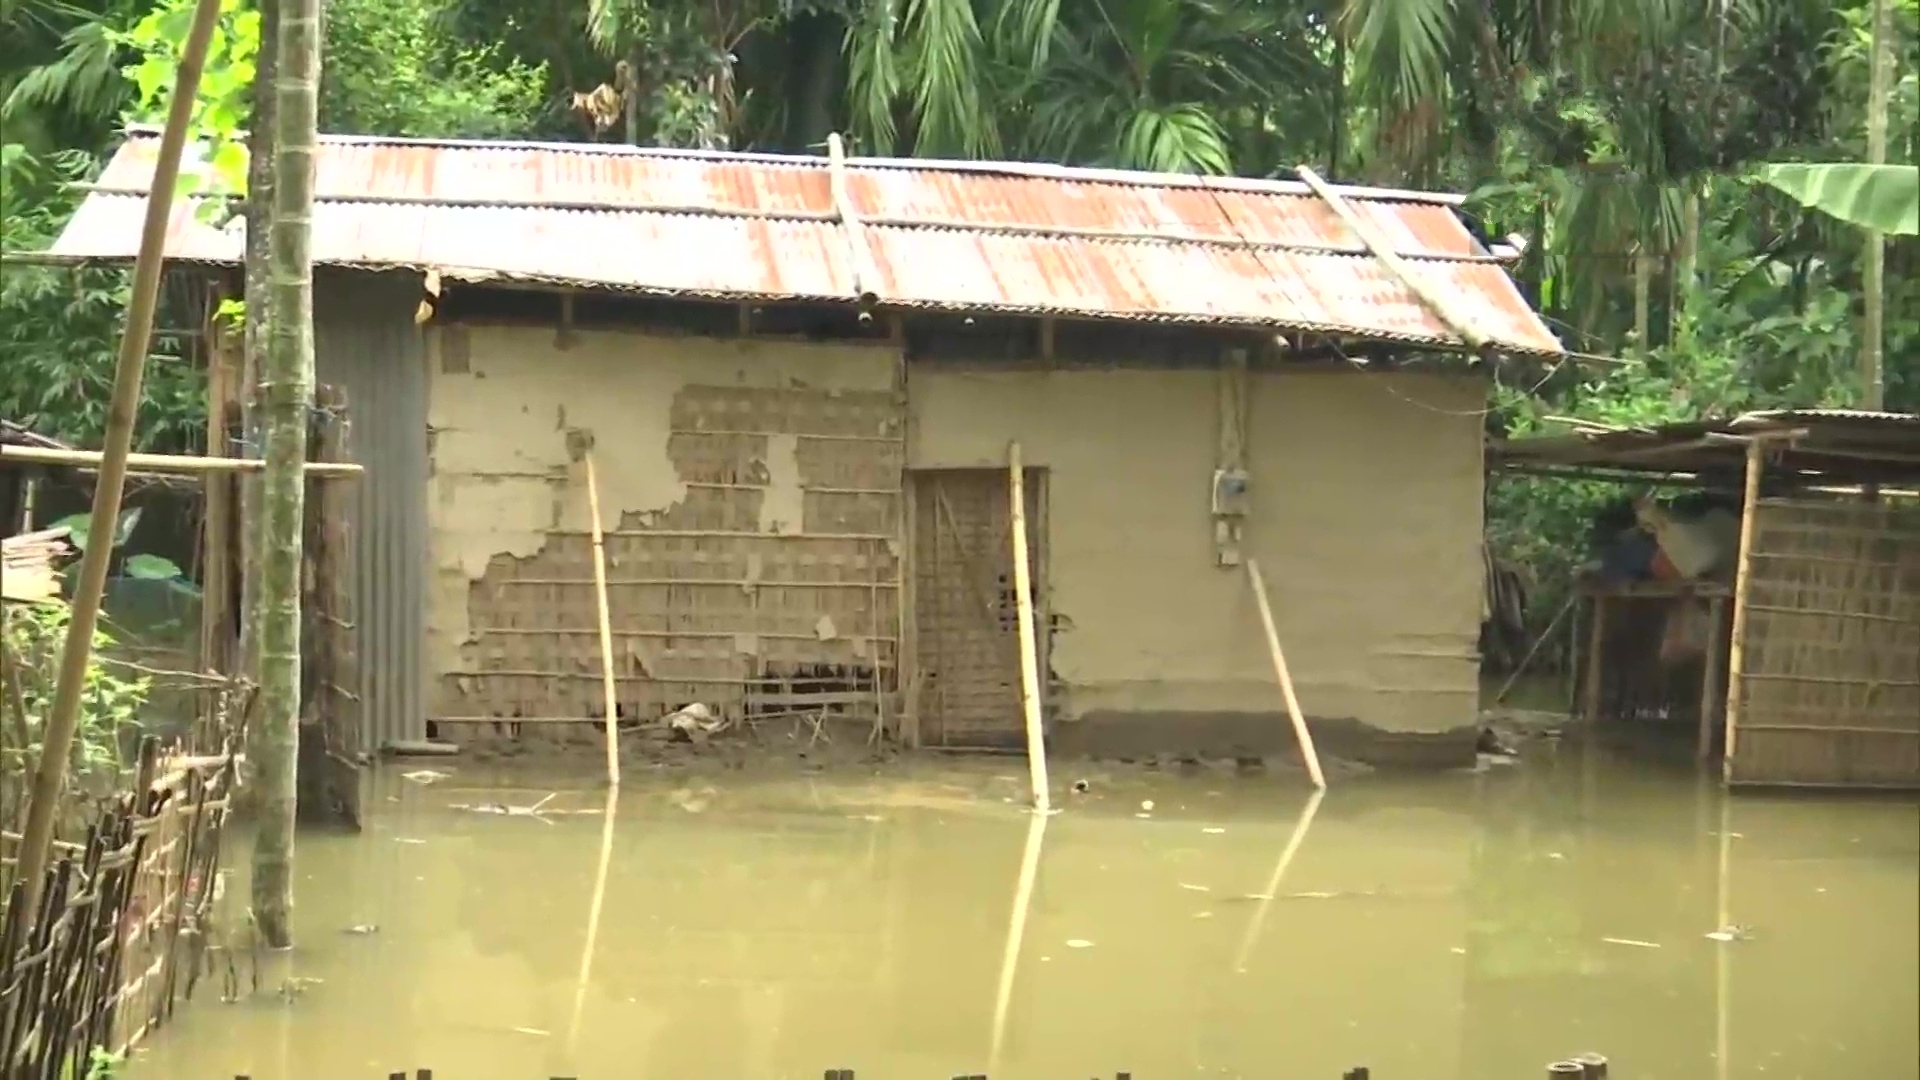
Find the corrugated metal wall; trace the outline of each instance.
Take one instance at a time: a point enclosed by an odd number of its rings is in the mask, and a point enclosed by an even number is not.
[[[334,271],[318,276],[315,296],[317,380],[346,390],[351,426],[351,455],[368,470],[359,487],[353,531],[357,579],[353,602],[358,631],[363,727],[361,745],[372,751],[395,740],[425,739],[423,651],[427,524],[426,505],[428,466],[425,376],[421,333],[413,318],[423,291],[417,275]]]

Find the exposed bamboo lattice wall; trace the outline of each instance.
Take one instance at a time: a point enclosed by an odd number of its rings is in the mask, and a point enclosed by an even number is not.
[[[1765,499],[1756,509],[1745,650],[1736,692],[1742,694],[1730,778],[1734,783],[1920,787],[1920,508],[1912,504]]]
[[[666,452],[687,492],[682,500],[660,512],[628,513],[606,536],[608,594],[621,716],[647,720],[694,700],[734,719],[820,711],[872,719],[880,692],[893,692],[898,659],[903,411],[895,392],[689,385],[673,401]],[[441,697],[460,714],[448,719],[593,719],[602,714],[591,544],[588,532],[559,530],[530,558],[497,555],[470,589],[467,670],[444,677]],[[603,476],[619,467],[602,456]]]

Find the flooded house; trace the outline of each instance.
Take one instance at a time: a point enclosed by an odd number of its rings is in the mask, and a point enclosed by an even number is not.
[[[355,506],[356,602],[368,745],[603,716],[590,506],[599,506],[620,716],[641,723],[695,701],[733,722],[825,713],[870,721],[908,745],[1010,749],[1022,745],[1010,516],[1010,451],[1022,462],[1049,738],[1056,754],[1263,756],[1293,749],[1244,561],[1261,563],[1303,708],[1325,752],[1362,760],[1457,764],[1473,758],[1482,596],[1483,419],[1489,363],[1562,352],[1506,273],[1513,250],[1480,239],[1452,196],[1284,181],[1189,177],[1047,166],[323,136],[319,148],[314,235],[319,381],[345,394],[354,456],[368,467]],[[132,258],[158,138],[132,132],[52,252],[73,261]],[[237,287],[242,224],[214,227],[186,206],[175,211],[167,254]]]

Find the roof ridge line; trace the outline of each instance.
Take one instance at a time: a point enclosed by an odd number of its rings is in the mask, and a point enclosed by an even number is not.
[[[848,170],[888,170],[940,172],[1148,188],[1195,189],[1318,199],[1309,186],[1297,180],[1156,172],[1031,162],[856,156],[844,158]],[[826,155],[635,146],[624,144],[521,140],[485,140],[321,133],[317,140],[323,145],[406,146],[460,150],[528,151],[621,158],[646,157],[668,160],[733,162],[829,171]],[[1344,197],[1369,202],[1403,202],[1450,206],[1463,205],[1464,194],[1335,184],[1334,188]],[[128,137],[157,138],[161,129],[151,124],[131,124],[124,129]]]

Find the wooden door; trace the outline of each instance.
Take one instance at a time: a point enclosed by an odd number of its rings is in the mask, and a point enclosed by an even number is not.
[[[920,684],[921,739],[936,746],[1019,748],[1024,745],[1017,620],[1014,598],[1009,479],[1006,469],[917,470],[912,474],[913,512],[914,655]],[[1025,479],[1030,563],[1043,690],[1048,685],[1045,568],[1045,471],[1030,468]]]

